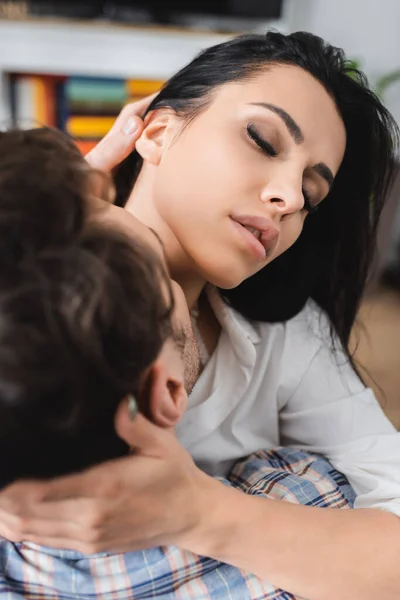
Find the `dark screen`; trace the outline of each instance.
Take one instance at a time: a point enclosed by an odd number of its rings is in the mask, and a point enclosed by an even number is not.
[[[282,9],[282,0],[190,0],[185,2],[181,0],[170,0],[166,2],[162,0],[114,0],[107,2],[103,2],[96,0],[83,1],[79,0],[59,1],[37,1],[33,0],[28,3],[30,13],[38,15],[57,15],[74,16],[86,18],[99,18],[103,16],[113,14],[117,15],[121,10],[147,10],[155,21],[162,19],[173,13],[180,14],[193,14],[249,18],[276,19],[281,17]]]

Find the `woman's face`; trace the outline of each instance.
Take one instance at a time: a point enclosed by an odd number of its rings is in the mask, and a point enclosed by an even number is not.
[[[183,127],[181,121],[179,132],[163,150],[161,159],[153,173],[153,203],[159,217],[172,233],[182,251],[182,257],[189,257],[193,269],[207,281],[224,288],[234,287],[258,271],[290,247],[300,235],[306,218],[313,218],[311,212],[327,195],[343,158],[346,141],[345,129],[334,102],[319,82],[301,68],[290,66],[273,66],[250,81],[223,85],[208,108]]]

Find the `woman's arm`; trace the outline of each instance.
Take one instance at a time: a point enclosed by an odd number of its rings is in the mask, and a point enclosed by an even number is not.
[[[347,510],[299,506],[262,497],[254,497],[230,488],[201,472],[172,434],[156,427],[139,414],[131,423],[123,404],[117,415],[118,431],[123,439],[136,449],[136,455],[100,465],[83,473],[47,482],[19,482],[0,492],[0,535],[15,541],[25,540],[48,546],[73,549],[87,553],[105,551],[116,552],[136,550],[159,545],[173,545],[229,563],[260,576],[276,586],[311,600],[391,600],[400,597],[400,579],[398,566],[400,555],[400,526],[397,516],[378,510]]]
[[[400,597],[399,561],[400,557],[400,522],[397,516],[378,510],[345,510],[299,506],[280,501],[250,496],[212,480],[208,482],[210,488],[208,494],[209,512],[204,514],[201,526],[180,542],[189,550],[229,563],[271,581],[274,585],[311,600],[389,600]]]

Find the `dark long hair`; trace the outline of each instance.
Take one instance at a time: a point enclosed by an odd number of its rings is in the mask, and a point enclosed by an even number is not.
[[[274,32],[263,35],[243,36],[205,50],[190,63],[167,82],[148,110],[170,107],[187,118],[193,118],[212,101],[213,91],[225,83],[250,79],[272,64],[299,66],[314,76],[334,99],[346,129],[347,143],[343,161],[330,194],[316,214],[306,219],[302,235],[292,247],[257,274],[242,283],[234,289],[220,291],[225,300],[248,319],[271,322],[286,321],[298,313],[310,297],[325,311],[329,318],[334,332],[348,353],[349,338],[365,285],[375,248],[378,222],[393,175],[394,158],[398,137],[398,129],[392,117],[376,95],[370,90],[365,76],[347,61],[342,50],[325,43],[321,38],[302,32],[286,35]],[[116,175],[117,201],[124,206],[141,166],[141,157],[134,151],[121,166]]]

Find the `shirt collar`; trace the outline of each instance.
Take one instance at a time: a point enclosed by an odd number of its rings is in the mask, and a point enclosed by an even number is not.
[[[236,336],[243,339],[244,337],[254,344],[257,344],[260,340],[260,336],[254,324],[225,302],[222,298],[218,290],[213,286],[209,285],[206,290],[207,296],[215,315],[223,329]]]

